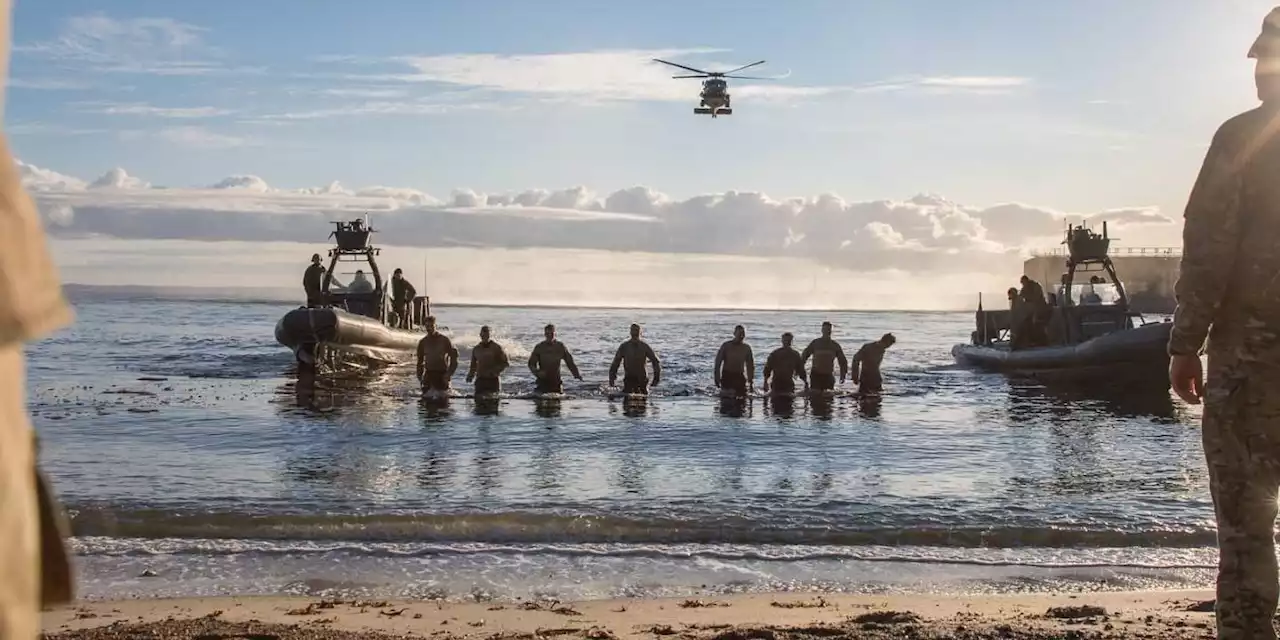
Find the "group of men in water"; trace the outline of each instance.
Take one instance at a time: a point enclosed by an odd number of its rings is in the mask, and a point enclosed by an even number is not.
[[[831,337],[832,323],[823,322],[821,337],[814,340],[800,353],[792,347],[793,335],[788,332],[781,335],[781,346],[770,353],[763,367],[763,392],[775,395],[793,395],[796,391],[795,379],[799,378],[806,390],[829,392],[836,388],[835,370],[838,363],[840,384],[844,383],[852,371],[852,381],[863,394],[881,392],[883,385],[880,367],[887,349],[897,341],[892,334],[886,334],[876,341],[864,344],[848,361],[840,344]],[[647,395],[651,386],[661,382],[662,365],[653,348],[641,338],[642,328],[637,324],[631,324],[629,339],[619,345],[609,369],[609,387],[616,387],[620,369],[622,373],[622,393],[629,395]],[[449,337],[439,332],[434,316],[427,316],[425,324],[426,334],[417,345],[416,374],[425,392],[448,393],[459,363],[459,352]],[[746,397],[755,387],[755,364],[752,348],[746,343],[744,326],[737,325],[732,339],[722,344],[715,357],[712,379],[723,395]],[[535,379],[535,392],[540,394],[563,393],[562,364],[579,381],[582,377],[568,348],[556,338],[556,327],[549,323],[544,330],[545,340],[537,344],[531,352],[527,365]],[[492,340],[490,327],[480,328],[480,341],[472,348],[471,363],[465,380],[474,385],[476,395],[499,393],[501,375],[511,364],[501,344]],[[806,376],[805,365],[811,358],[812,367]]]

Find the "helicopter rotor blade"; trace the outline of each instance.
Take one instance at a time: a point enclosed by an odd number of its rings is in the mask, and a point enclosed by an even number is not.
[[[681,79],[696,78],[700,78],[711,77],[710,75],[704,74],[697,75],[680,75],[672,76],[673,79]]]
[[[699,74],[708,75],[706,71],[675,63],[659,59],[654,58],[653,61],[665,64],[679,68]]]
[[[729,75],[723,76],[727,78],[740,79],[763,80],[772,80],[778,78],[772,77],[765,77],[745,76]]]
[[[735,73],[757,65],[764,64],[766,60],[761,60],[756,62],[746,65],[727,71],[723,72],[724,75]]]

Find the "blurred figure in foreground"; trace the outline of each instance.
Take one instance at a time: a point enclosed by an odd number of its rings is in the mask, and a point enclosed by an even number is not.
[[[26,411],[24,345],[71,323],[72,314],[63,294],[34,203],[22,189],[20,177],[5,140],[0,136],[0,637],[9,640],[34,640],[40,633],[40,607],[70,602],[72,593],[69,559],[63,540],[65,522],[36,466],[35,437]],[[11,2],[0,0],[3,40],[0,46],[0,78],[7,76],[10,34]]]
[[[1177,303],[1169,345],[1171,386],[1179,397],[1192,404],[1204,403],[1202,435],[1217,523],[1220,552],[1216,601],[1217,635],[1223,640],[1275,640],[1273,620],[1280,595],[1274,537],[1280,469],[1280,277],[1280,142],[1275,135],[1280,129],[1280,10],[1278,6],[1264,20],[1261,33],[1247,54],[1255,60],[1255,82],[1261,106],[1228,119],[1215,133],[1186,206],[1180,274],[1175,288]],[[1208,338],[1208,374],[1206,386],[1200,356]]]

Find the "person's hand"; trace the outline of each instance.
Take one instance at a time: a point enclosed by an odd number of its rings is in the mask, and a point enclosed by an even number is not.
[[[769,393],[770,388],[769,384],[768,380],[764,381],[762,387],[763,393]]]
[[[1169,377],[1172,388],[1179,397],[1190,404],[1200,404],[1204,396],[1204,384],[1202,364],[1199,355],[1175,355],[1170,357]]]
[[[713,379],[714,381],[714,386],[718,388],[722,387],[721,386],[721,381],[719,377],[718,376]],[[655,379],[655,385],[656,383],[656,377]]]
[[[574,374],[575,379],[579,381],[583,381],[583,377],[579,374]]]
[[[468,383],[472,383],[473,381],[474,375],[470,374],[468,374],[464,380]]]
[[[612,376],[609,379],[609,386],[612,387],[616,386],[616,377]]]
[[[853,376],[852,378],[851,376],[851,381],[852,385],[856,385],[855,386],[860,384],[860,380],[857,376]]]
[[[660,383],[660,376],[655,376],[653,380],[653,385],[656,386]]]

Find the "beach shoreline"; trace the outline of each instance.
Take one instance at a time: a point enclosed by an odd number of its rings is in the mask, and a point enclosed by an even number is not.
[[[732,639],[942,637],[981,638],[1208,638],[1214,636],[1211,590],[1113,592],[963,596],[935,595],[871,595],[764,593],[716,597],[619,599],[572,602],[545,601],[453,603],[429,600],[330,600],[325,598],[260,596],[87,601],[47,611],[42,622],[45,636],[62,640],[136,637],[171,638],[222,637],[373,639],[382,637],[483,638],[585,638],[590,640],[667,637]]]

